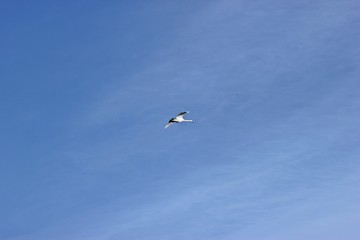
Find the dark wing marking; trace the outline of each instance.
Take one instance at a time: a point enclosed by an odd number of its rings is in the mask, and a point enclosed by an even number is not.
[[[182,116],[186,114],[187,113],[189,113],[189,111],[184,111],[186,112],[182,112],[177,115],[178,116]]]

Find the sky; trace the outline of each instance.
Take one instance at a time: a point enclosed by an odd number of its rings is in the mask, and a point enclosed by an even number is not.
[[[0,239],[5,240],[218,240],[324,240],[358,240],[360,235],[360,110],[360,2],[356,0],[281,0],[263,1],[259,0],[105,1],[92,0],[64,1],[12,1],[4,0],[0,12],[0,111]],[[185,116],[196,123],[175,124],[164,130],[167,120],[183,111],[191,111]]]

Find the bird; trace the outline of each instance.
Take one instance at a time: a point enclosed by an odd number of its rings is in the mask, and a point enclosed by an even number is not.
[[[166,124],[165,128],[167,128],[174,123],[189,122],[193,123],[195,121],[191,120],[188,120],[184,119],[184,115],[190,112],[188,111],[184,111],[186,112],[182,112],[178,114],[175,118],[171,118],[167,124]]]

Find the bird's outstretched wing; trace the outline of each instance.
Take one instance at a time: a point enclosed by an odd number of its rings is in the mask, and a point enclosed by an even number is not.
[[[177,115],[177,117],[182,117],[187,113],[189,113],[189,111],[184,111],[186,112],[182,112]]]
[[[168,124],[166,124],[165,128],[167,128],[174,123],[170,121],[169,120]]]

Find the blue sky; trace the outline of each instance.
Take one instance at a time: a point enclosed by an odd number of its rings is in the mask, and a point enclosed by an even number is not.
[[[1,159],[0,164],[0,239],[7,240],[115,240],[121,239],[148,240],[216,240],[270,240],[337,239],[358,240],[360,235],[360,130],[359,126],[360,88],[360,2],[355,0],[301,1],[274,0],[270,1],[166,1],[3,1],[0,18],[1,47],[0,128]],[[176,124],[167,129],[163,128],[169,118],[186,109],[196,124]]]

